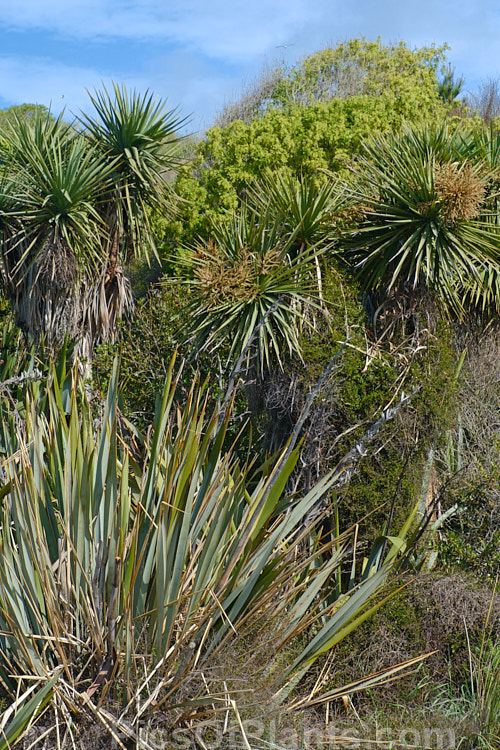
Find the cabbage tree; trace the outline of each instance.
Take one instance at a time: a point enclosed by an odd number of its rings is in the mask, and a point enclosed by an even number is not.
[[[376,137],[366,143],[356,169],[357,184],[352,193],[360,205],[358,223],[350,234],[346,257],[356,269],[365,288],[369,290],[381,290],[384,295],[402,284],[412,290],[422,285],[436,293],[445,304],[459,312],[463,311],[464,290],[473,282],[476,290],[476,301],[488,293],[488,277],[498,268],[500,260],[498,227],[496,221],[492,221],[492,172],[483,161],[464,156],[464,140],[459,132],[451,133],[446,126],[414,128],[408,126],[399,134]]]
[[[81,341],[81,353],[90,357],[95,341],[113,338],[118,320],[132,303],[130,287],[123,268],[133,257],[144,256],[154,250],[154,237],[149,217],[152,206],[167,208],[172,203],[168,175],[177,165],[176,150],[180,137],[177,132],[181,122],[175,110],[168,110],[150,94],[140,95],[114,85],[112,93],[104,89],[90,97],[95,109],[93,116],[83,115],[73,125],[38,112],[29,120],[16,118],[5,133],[8,144],[2,175],[2,254],[4,282],[21,326],[37,339],[43,334],[50,345],[60,342],[66,334]]]
[[[226,358],[226,364],[230,369],[241,356],[245,361],[242,368],[261,376],[275,365],[282,366],[287,357],[301,357],[301,337],[304,326],[314,318],[321,301],[321,273],[319,259],[332,249],[338,236],[335,222],[347,204],[336,183],[326,182],[318,187],[310,177],[288,178],[276,173],[268,172],[263,179],[248,188],[245,206],[239,211],[211,222],[209,240],[189,248],[180,266],[190,291],[189,310],[191,314],[186,335],[192,339],[196,352],[219,348]]]

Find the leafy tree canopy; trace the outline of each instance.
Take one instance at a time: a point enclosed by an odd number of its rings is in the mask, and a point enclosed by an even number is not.
[[[8,150],[8,139],[4,137],[6,129],[10,126],[16,126],[17,121],[26,122],[33,122],[36,117],[53,121],[54,119],[48,109],[43,105],[29,103],[25,103],[21,105],[16,105],[0,110],[0,150]]]
[[[304,58],[292,66],[277,65],[273,68],[265,70],[260,79],[245,91],[239,101],[227,105],[219,117],[219,124],[223,126],[235,119],[242,119],[247,122],[262,115],[270,109],[288,107],[291,103],[307,106],[319,101],[328,101],[366,95],[387,98],[409,118],[420,114],[421,108],[434,108],[438,103],[440,88],[439,73],[446,75],[445,56],[448,45],[424,47],[412,50],[402,41],[395,44],[384,45],[379,38],[373,42],[363,38],[356,38],[332,47],[328,47]]]
[[[347,177],[350,160],[360,149],[361,140],[375,133],[386,133],[399,129],[404,121],[428,122],[445,119],[453,104],[442,96],[440,75],[446,75],[445,57],[446,47],[433,46],[412,50],[403,42],[385,45],[379,40],[371,41],[361,38],[327,48],[307,57],[289,69],[279,67],[271,71],[236,103],[227,107],[219,119],[219,124],[211,128],[195,149],[194,159],[181,170],[176,188],[186,202],[183,218],[168,226],[167,235],[175,240],[189,241],[193,235],[207,236],[210,219],[218,219],[224,212],[238,208],[248,186],[258,180],[264,169],[278,170],[282,176],[314,175],[317,181],[324,180],[322,170],[341,172]]]
[[[415,89],[420,89],[419,98],[425,97],[430,103],[436,98],[437,70],[444,60],[446,47],[423,47],[418,50],[412,50],[402,41],[396,44],[383,45],[379,39],[371,41],[362,38],[350,40],[335,47],[329,47],[306,57],[284,77],[282,84],[276,91],[276,102],[285,104],[289,101],[299,101],[304,104],[359,95],[388,96],[400,99],[404,102],[414,97]]]
[[[48,109],[44,105],[29,103],[25,103],[20,105],[16,105],[0,110],[0,130],[4,128],[6,124],[15,125],[18,120],[32,122],[36,116],[52,120],[54,119]]]

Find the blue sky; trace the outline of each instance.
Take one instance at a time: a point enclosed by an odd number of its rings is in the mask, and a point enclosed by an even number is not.
[[[242,86],[254,80],[266,64],[283,60],[288,63],[324,47],[359,35],[392,43],[403,39],[412,47],[449,43],[448,59],[466,79],[465,89],[472,90],[482,80],[500,75],[498,40],[500,36],[500,2],[496,0],[364,0],[25,0],[0,0],[0,108],[29,101],[47,105],[58,113],[64,105],[69,112],[90,111],[86,92],[114,80],[142,91],[149,89],[172,106],[180,105],[184,115],[191,115],[191,130],[199,131],[209,126],[226,101],[236,97]]]

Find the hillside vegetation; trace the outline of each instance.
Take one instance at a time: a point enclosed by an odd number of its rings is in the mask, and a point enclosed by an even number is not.
[[[500,662],[498,573],[500,562],[499,446],[500,134],[496,123],[461,97],[462,81],[446,63],[446,46],[417,49],[357,39],[312,54],[293,67],[273,67],[220,113],[216,124],[198,141],[179,135],[182,121],[149,93],[139,94],[118,86],[91,95],[92,112],[71,123],[31,104],[5,111],[0,119],[1,302],[0,429],[0,748],[282,748],[372,747],[500,748]]]

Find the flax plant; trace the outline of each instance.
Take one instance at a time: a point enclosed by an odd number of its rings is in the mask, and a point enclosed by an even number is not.
[[[42,685],[43,697],[51,696],[52,710],[85,712],[115,731],[134,739],[140,721],[163,707],[178,705],[177,717],[217,701],[197,676],[222,655],[232,637],[253,634],[256,628],[268,627],[274,644],[268,667],[277,699],[284,699],[316,660],[383,604],[382,588],[405,543],[409,523],[400,538],[390,537],[386,557],[375,567],[366,567],[362,578],[345,593],[337,591],[338,574],[352,553],[354,531],[310,545],[310,530],[302,521],[325,497],[338,479],[334,469],[303,497],[287,498],[284,488],[297,459],[297,452],[285,453],[273,467],[256,468],[237,459],[235,450],[223,448],[229,415],[207,414],[205,389],[194,382],[182,408],[175,401],[176,388],[170,371],[151,430],[144,437],[121,417],[117,408],[118,369],[116,363],[105,403],[96,414],[80,381],[54,371],[41,410],[38,383],[27,389],[24,433],[13,436],[11,453],[2,460],[3,479],[0,491],[0,680],[12,697],[26,692],[33,680]],[[120,717],[103,706],[112,686],[119,686],[123,707]],[[286,667],[278,656],[293,643],[302,643]],[[363,687],[363,679],[348,688],[352,692]]]

